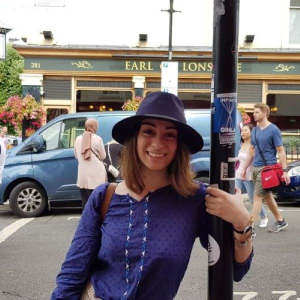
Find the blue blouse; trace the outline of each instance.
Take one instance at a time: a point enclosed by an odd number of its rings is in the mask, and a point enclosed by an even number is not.
[[[57,277],[57,286],[52,295],[51,300],[68,299],[79,299],[89,277],[94,288],[96,297],[106,300],[126,299],[151,300],[169,300],[174,299],[186,270],[195,239],[199,236],[202,245],[207,249],[208,237],[207,213],[205,209],[205,187],[201,185],[194,196],[185,198],[178,194],[171,186],[167,186],[150,193],[141,201],[137,201],[128,195],[113,194],[103,225],[100,219],[101,204],[108,184],[103,184],[96,188],[90,197],[83,213],[61,271]],[[240,281],[250,268],[253,253],[244,264],[234,263],[234,281]]]

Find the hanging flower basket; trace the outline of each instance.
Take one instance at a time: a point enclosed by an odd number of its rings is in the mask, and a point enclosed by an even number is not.
[[[128,100],[123,104],[122,109],[122,110],[127,111],[136,111],[141,103],[143,99],[143,97],[139,97],[137,96],[132,100]]]

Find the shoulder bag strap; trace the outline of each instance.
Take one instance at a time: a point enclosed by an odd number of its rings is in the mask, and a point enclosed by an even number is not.
[[[108,143],[107,146],[107,150],[110,163],[110,165],[114,165],[112,163],[110,152],[110,148],[109,150],[110,143]]]
[[[101,206],[101,218],[102,222],[104,221],[112,196],[117,186],[117,183],[110,183],[107,188],[105,193],[103,202]]]
[[[106,169],[107,165],[104,161],[102,161],[95,151],[94,152],[92,148],[89,150],[93,151],[91,152],[95,154],[94,155],[99,159],[97,160],[101,161],[104,165]]]
[[[265,166],[267,166],[267,163],[263,154],[261,150],[256,137],[257,131],[257,126],[255,129],[255,136],[254,134],[255,141],[257,145],[259,152],[260,155],[264,162]]]

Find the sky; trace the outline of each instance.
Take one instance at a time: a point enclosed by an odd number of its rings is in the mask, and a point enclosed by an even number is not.
[[[41,31],[51,30],[58,44],[112,45],[133,45],[137,43],[139,33],[148,33],[148,41],[155,46],[168,45],[169,37],[169,14],[160,10],[169,8],[170,0],[56,0],[0,0],[0,21],[13,30],[7,34],[7,38],[19,38],[37,35]],[[209,1],[189,0],[174,0],[174,10],[181,10],[181,13],[175,13],[173,17],[173,45],[180,43],[192,46],[203,44],[204,39],[206,44],[208,35],[211,28],[200,28],[200,23],[203,18],[207,18],[207,6]],[[56,1],[64,3],[64,7],[43,7],[35,5],[36,1]]]

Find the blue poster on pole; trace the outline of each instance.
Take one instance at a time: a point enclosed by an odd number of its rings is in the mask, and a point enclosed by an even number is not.
[[[237,97],[237,93],[225,93],[223,94],[217,94],[217,98],[214,99],[214,120],[213,133],[219,134],[219,138],[220,144],[231,144],[235,143],[236,129],[236,117]]]

